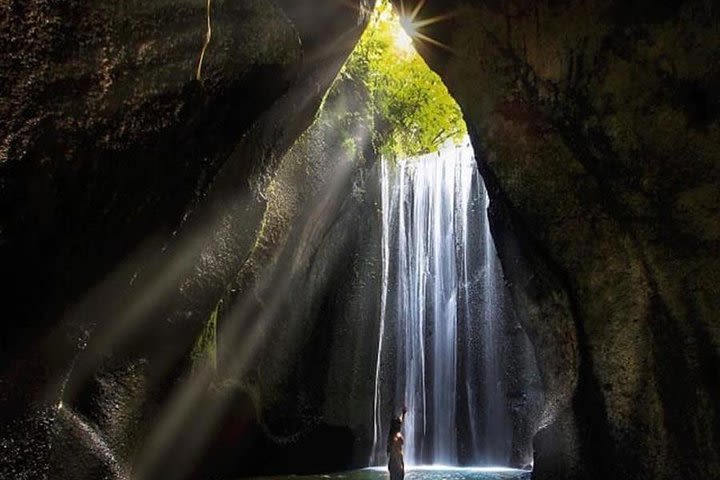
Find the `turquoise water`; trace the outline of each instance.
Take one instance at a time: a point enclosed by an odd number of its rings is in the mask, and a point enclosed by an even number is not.
[[[406,469],[405,480],[530,480],[531,472],[522,470],[487,468],[418,467]],[[365,469],[331,474],[302,476],[296,475],[291,475],[272,477],[261,477],[265,480],[281,480],[285,479],[306,480],[387,480],[389,476],[385,468],[376,467]]]

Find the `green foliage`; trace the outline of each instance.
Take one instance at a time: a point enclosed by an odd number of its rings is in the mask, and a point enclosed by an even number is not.
[[[448,139],[459,140],[466,134],[466,127],[460,109],[441,80],[412,48],[404,48],[403,43],[410,42],[401,29],[399,20],[387,0],[383,0],[378,6],[368,27],[361,40],[345,66],[342,74],[364,84],[369,92],[375,120],[375,139],[381,152],[387,155],[410,156],[434,151]]]

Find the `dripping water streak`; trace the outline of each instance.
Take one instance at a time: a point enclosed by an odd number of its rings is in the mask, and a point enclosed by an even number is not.
[[[473,184],[475,163],[472,157],[468,158],[462,154],[466,151],[458,148],[458,162],[460,166],[457,171],[456,180],[460,192],[459,196],[461,204],[459,209],[460,227],[458,247],[462,269],[462,288],[461,292],[463,297],[463,319],[468,333],[472,331],[468,324],[473,319],[470,300],[471,292],[470,268],[468,254],[469,235],[470,225],[469,219],[473,205]],[[467,412],[473,412],[478,403],[472,372],[474,363],[473,350],[470,343],[472,339],[466,337],[465,358],[465,384],[467,407]],[[479,448],[477,439],[479,430],[477,415],[468,415],[470,442],[473,464],[477,459],[475,454]]]
[[[457,464],[456,448],[455,415],[456,376],[457,278],[455,267],[454,214],[455,209],[454,174],[455,162],[450,159],[441,157],[439,161],[434,161],[431,170],[433,178],[433,203],[430,212],[431,243],[433,264],[433,355],[433,453],[432,458],[434,464]]]
[[[373,425],[373,443],[372,456],[370,460],[371,464],[379,463],[379,458],[377,458],[378,442],[382,436],[381,427],[382,429],[379,395],[380,395],[379,386],[381,361],[383,348],[383,343],[387,303],[389,267],[389,219],[390,215],[389,208],[389,182],[386,162],[381,160],[381,198],[382,238],[381,242],[382,254],[382,284],[380,314],[380,323],[378,337],[378,343],[377,358],[375,374],[374,397],[373,412],[374,418]]]
[[[199,81],[201,80],[202,68],[206,51],[208,47],[212,37],[212,25],[211,20],[212,0],[207,0],[206,7],[206,20],[207,26],[206,35],[205,39],[198,62],[196,73],[196,80]]]
[[[401,164],[398,181],[398,228],[397,232],[398,252],[397,291],[400,300],[397,305],[397,318],[402,320],[398,322],[398,339],[404,339],[413,346],[404,350],[405,379],[403,393],[398,393],[404,404],[406,404],[411,412],[417,412],[419,407],[416,394],[419,392],[418,377],[422,375],[422,371],[411,356],[417,347],[413,329],[414,312],[408,310],[411,293],[410,285],[404,281],[410,274],[409,269],[411,250],[408,245],[407,224],[413,224],[408,218],[409,212],[406,201],[408,185],[405,164]],[[416,414],[411,414],[405,420],[405,445],[408,452],[414,451],[416,443]],[[402,348],[402,341],[397,345]]]

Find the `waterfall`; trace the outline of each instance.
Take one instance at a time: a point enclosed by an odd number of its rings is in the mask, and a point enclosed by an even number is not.
[[[492,465],[506,464],[509,456],[509,425],[502,388],[498,321],[502,319],[503,304],[501,274],[487,220],[487,198],[469,142],[461,146],[447,146],[435,153],[398,160],[383,160],[381,165],[382,219],[382,280],[381,313],[375,381],[373,449],[371,464],[384,464],[387,430],[391,416],[399,413],[402,406],[407,404],[408,412],[403,429],[405,440],[405,462],[410,465],[429,463],[449,465],[464,463]]]

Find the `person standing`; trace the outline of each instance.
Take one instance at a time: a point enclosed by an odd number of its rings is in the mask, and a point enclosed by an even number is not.
[[[401,415],[395,417],[391,420],[387,444],[388,468],[390,475],[390,480],[403,480],[404,476],[404,464],[403,451],[404,439],[402,435],[401,430],[405,415],[407,413],[407,409],[404,405]]]

